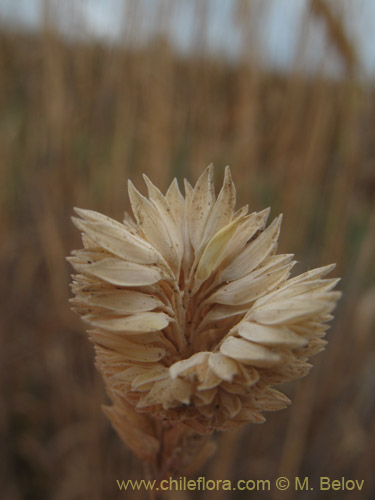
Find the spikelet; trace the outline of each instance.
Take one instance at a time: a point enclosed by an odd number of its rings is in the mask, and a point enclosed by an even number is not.
[[[189,470],[203,462],[213,451],[213,443],[202,437],[216,430],[230,430],[248,422],[264,422],[262,412],[283,409],[290,401],[272,386],[304,376],[311,369],[307,359],[324,348],[323,336],[340,293],[332,291],[339,280],[323,278],[335,265],[318,268],[292,278],[293,254],[276,254],[281,222],[281,215],[266,227],[269,210],[249,214],[247,206],[235,212],[235,188],[227,167],[222,189],[216,199],[213,183],[213,168],[209,165],[193,188],[185,182],[185,198],[174,179],[165,196],[145,177],[149,198],[143,197],[129,181],[129,195],[134,217],[127,215],[122,224],[94,211],[75,209],[79,217],[72,220],[83,234],[83,249],[73,252],[69,260],[77,272],[72,285],[74,307],[90,326],[89,335],[95,346],[97,366],[103,376],[112,404],[104,410],[125,443],[143,460],[159,468],[159,476]]]

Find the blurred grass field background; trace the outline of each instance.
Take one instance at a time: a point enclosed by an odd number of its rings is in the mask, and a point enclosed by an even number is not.
[[[115,479],[141,479],[142,468],[113,431],[99,407],[109,401],[94,366],[93,350],[84,333],[84,325],[69,309],[71,269],[65,259],[72,249],[81,247],[80,236],[69,220],[75,206],[99,211],[120,220],[129,203],[125,187],[128,177],[145,193],[141,173],[145,173],[164,191],[174,177],[194,181],[209,163],[214,162],[218,189],[225,165],[229,164],[238,190],[238,205],[249,203],[251,211],[272,206],[271,217],[284,213],[279,251],[296,254],[298,272],[336,261],[343,294],[328,336],[328,348],[313,360],[315,367],[306,379],[283,387],[294,403],[285,411],[266,414],[266,424],[245,426],[238,432],[217,435],[220,450],[202,472],[208,479],[275,479],[278,475],[308,477],[315,486],[320,476],[365,480],[363,492],[276,492],[174,492],[171,498],[281,498],[285,499],[374,498],[375,426],[374,278],[375,190],[375,83],[359,78],[356,50],[328,2],[312,0],[310,14],[324,24],[328,45],[335,51],[344,69],[342,78],[329,78],[321,70],[308,75],[294,68],[284,73],[264,68],[250,28],[254,21],[251,2],[240,1],[235,12],[243,56],[233,61],[205,52],[205,18],[197,9],[195,51],[181,55],[162,33],[148,44],[136,47],[68,40],[62,37],[47,14],[41,32],[29,33],[0,29],[0,262],[1,326],[0,499],[5,500],[58,500],[146,498],[145,492],[119,492]],[[136,32],[137,16],[128,20],[123,32]],[[163,10],[157,22],[164,23],[169,10]]]

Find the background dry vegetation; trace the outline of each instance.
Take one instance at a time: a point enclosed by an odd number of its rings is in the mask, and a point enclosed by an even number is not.
[[[285,213],[280,250],[297,254],[298,271],[337,261],[335,276],[342,276],[341,288],[344,293],[329,338],[327,350],[314,359],[315,367],[308,378],[283,388],[295,401],[289,409],[269,415],[266,424],[245,426],[240,432],[218,435],[220,450],[202,473],[209,479],[236,479],[308,476],[315,486],[320,476],[365,480],[363,493],[340,492],[339,498],[374,498],[374,354],[371,330],[374,324],[374,224],[375,86],[358,82],[355,52],[342,27],[323,1],[314,2],[311,14],[326,24],[328,40],[345,67],[345,79],[332,81],[319,74],[308,77],[293,71],[288,75],[266,72],[257,63],[256,47],[247,53],[251,39],[244,10],[240,17],[244,59],[235,63],[203,55],[205,24],[197,22],[196,52],[189,57],[178,55],[163,37],[140,50],[63,41],[50,24],[34,36],[0,31],[0,127],[1,335],[0,492],[1,500],[50,500],[144,498],[145,492],[119,492],[115,480],[142,478],[142,468],[116,436],[99,408],[107,399],[93,360],[93,350],[83,333],[84,327],[68,307],[70,269],[64,257],[82,244],[70,220],[73,205],[97,210],[119,219],[128,205],[125,182],[129,176],[143,192],[143,171],[164,190],[174,176],[194,182],[207,163],[214,162],[219,186],[225,164],[230,164],[241,204],[248,203],[255,211],[272,205],[272,214]],[[256,493],[236,494],[242,498],[331,498],[332,493],[317,492]],[[173,494],[173,498],[237,498],[223,492]]]

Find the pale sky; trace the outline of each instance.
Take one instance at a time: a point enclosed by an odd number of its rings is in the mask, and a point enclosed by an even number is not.
[[[157,18],[160,5],[169,0],[123,0],[67,0],[63,2],[56,0],[50,0],[54,10],[59,28],[68,36],[98,37],[109,43],[114,43],[128,35],[123,29],[132,7],[137,4],[140,13],[135,31],[138,41],[143,41],[153,35],[160,24]],[[293,64],[298,48],[298,42],[309,0],[253,0],[254,12],[261,10],[261,16],[254,18],[262,24],[256,27],[257,46],[262,48],[262,60],[265,64],[285,70]],[[342,14],[347,33],[357,49],[361,64],[361,75],[375,78],[375,0],[335,0],[334,5]],[[223,53],[230,58],[237,57],[241,43],[238,26],[233,19],[232,11],[237,0],[199,0],[207,7],[206,46],[208,50],[219,53]],[[170,22],[168,27],[170,39],[180,51],[188,52],[194,45],[197,16],[193,8],[198,3],[191,0],[172,0],[167,6]],[[304,69],[311,71],[318,67],[324,58],[329,58],[328,71],[335,75],[340,74],[340,62],[327,44],[324,25],[317,21],[304,28],[307,35],[307,41],[302,58]],[[37,30],[42,22],[43,0],[0,0],[0,22],[9,28],[15,26],[33,30]]]

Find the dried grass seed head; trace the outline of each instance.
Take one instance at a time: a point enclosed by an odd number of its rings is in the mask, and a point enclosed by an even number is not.
[[[269,209],[250,214],[246,206],[235,212],[235,189],[228,166],[220,193],[216,199],[213,182],[213,166],[208,166],[193,188],[186,180],[184,197],[175,179],[164,196],[145,175],[148,198],[139,193],[129,180],[129,194],[134,218],[127,214],[122,224],[94,211],[76,209],[79,218],[73,218],[75,225],[82,231],[84,248],[73,253],[69,260],[77,272],[72,287],[75,297],[71,302],[91,328],[89,335],[96,348],[97,365],[103,376],[113,404],[106,412],[126,442],[135,450],[138,437],[129,422],[137,420],[138,432],[145,435],[150,454],[159,446],[152,425],[153,418],[187,426],[202,434],[234,428],[246,422],[263,422],[262,412],[284,408],[290,400],[272,386],[304,376],[311,369],[307,359],[321,350],[326,342],[322,338],[340,293],[332,290],[339,280],[323,278],[335,265],[320,267],[290,279],[290,272],[295,263],[291,254],[276,254],[281,222],[281,215],[266,227]]]

